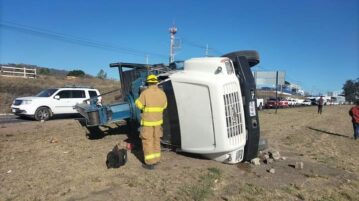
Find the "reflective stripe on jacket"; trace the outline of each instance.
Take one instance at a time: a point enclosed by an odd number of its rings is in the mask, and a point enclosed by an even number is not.
[[[141,119],[141,125],[144,126],[157,126],[162,125],[163,121],[163,110],[166,109],[167,105],[167,99],[165,93],[155,85],[151,85],[140,94],[140,96],[135,102],[136,107],[142,110]]]

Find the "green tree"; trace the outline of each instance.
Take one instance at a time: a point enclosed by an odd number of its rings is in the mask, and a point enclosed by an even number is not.
[[[97,75],[96,77],[100,79],[106,79],[107,78],[107,74],[102,68]]]
[[[359,99],[359,78],[355,79],[357,80],[347,80],[344,85],[343,88],[344,94],[346,101],[354,102],[357,99]]]
[[[47,68],[41,68],[38,70],[38,74],[45,75],[49,75],[50,74],[50,70]]]
[[[80,70],[74,70],[70,71],[67,75],[68,76],[83,77],[85,76],[85,75],[84,71]]]

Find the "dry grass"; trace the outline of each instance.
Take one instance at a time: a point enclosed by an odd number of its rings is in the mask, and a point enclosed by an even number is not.
[[[325,106],[323,115],[317,115],[315,106],[280,110],[275,115],[274,110],[260,110],[261,135],[268,139],[270,149],[277,150],[288,159],[258,166],[245,163],[229,165],[173,152],[163,151],[161,162],[152,172],[142,169],[140,160],[136,157],[135,152],[129,153],[129,162],[119,169],[106,169],[105,162],[107,153],[115,144],[125,139],[126,129],[118,129],[114,132],[109,132],[100,139],[92,140],[86,138],[86,129],[74,120],[63,120],[49,121],[44,123],[32,121],[25,123],[0,125],[0,180],[4,184],[0,190],[0,200],[133,200],[137,201],[178,200],[240,201],[245,200],[261,201],[274,200],[293,201],[297,200],[316,201],[352,201],[359,200],[359,176],[358,172],[359,162],[359,142],[352,139],[352,127],[348,113],[350,106]],[[288,166],[298,161],[304,161],[304,169],[298,169]],[[270,168],[275,168],[275,175],[266,171]],[[50,143],[51,138],[56,138],[58,143]]]
[[[207,199],[208,197],[213,196],[214,192],[214,185],[217,183],[221,176],[222,172],[220,169],[213,167],[209,168],[208,168],[206,173],[201,175],[196,183],[187,186],[183,186],[180,191],[178,196],[180,199],[178,200],[187,200],[202,201]]]

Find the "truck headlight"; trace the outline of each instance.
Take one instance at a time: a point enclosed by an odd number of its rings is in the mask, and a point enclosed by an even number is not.
[[[31,100],[23,100],[22,104],[24,105],[29,104],[33,101]]]

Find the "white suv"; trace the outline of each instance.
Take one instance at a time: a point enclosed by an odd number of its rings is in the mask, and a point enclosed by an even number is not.
[[[12,111],[15,115],[32,117],[38,120],[47,120],[54,115],[61,114],[70,114],[79,113],[73,107],[78,103],[82,103],[88,99],[97,97],[98,103],[101,103],[101,97],[99,97],[100,93],[97,89],[89,88],[66,87],[64,88],[52,88],[44,90],[35,96],[29,97],[24,97],[16,98],[13,102],[11,107]],[[89,101],[86,102],[89,103]]]

